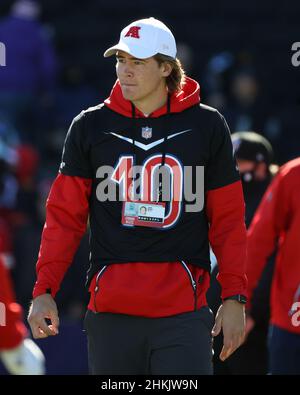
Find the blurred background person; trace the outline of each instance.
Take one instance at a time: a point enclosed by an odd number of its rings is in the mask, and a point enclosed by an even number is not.
[[[251,306],[251,296],[260,278],[268,259],[277,247],[276,260],[271,291],[271,312],[268,347],[269,353],[269,374],[289,374],[300,375],[300,264],[300,251],[299,247],[300,237],[300,157],[283,165],[268,188],[248,230],[248,247],[247,264],[248,286],[250,298],[249,306]]]
[[[265,72],[259,65],[258,61],[255,57],[255,51],[250,51],[245,48],[235,53],[227,50],[216,54],[209,59],[205,69],[204,80],[208,83],[207,96],[207,103],[223,111],[229,124],[234,131],[250,130],[261,130],[261,134],[271,141],[277,156],[279,151],[281,154],[280,143],[280,139],[283,139],[282,109],[277,102],[273,103],[269,93],[268,81],[264,74]]]
[[[215,374],[229,374],[233,375],[242,374],[266,374],[268,365],[267,358],[267,337],[269,321],[269,297],[274,265],[274,259],[270,259],[261,279],[253,295],[251,314],[252,320],[248,317],[246,330],[247,332],[247,338],[244,344],[231,356],[225,362],[221,362],[218,358],[219,352],[222,342],[221,335],[214,340],[214,368]],[[273,150],[271,145],[268,140],[259,134],[254,132],[237,132],[232,134],[232,142],[240,173],[243,187],[246,210],[246,215],[245,222],[248,227],[260,202],[267,187],[278,170],[278,166],[272,164],[273,156]],[[208,302],[215,314],[221,304],[220,291],[220,287],[216,278],[218,271],[217,261],[212,273],[212,280],[210,289],[208,295]]]
[[[41,375],[45,374],[45,358],[39,347],[29,338],[27,329],[23,322],[23,311],[20,305],[16,303],[13,288],[11,281],[9,271],[0,257],[0,301],[1,305],[0,318],[0,359],[10,374],[17,375]],[[0,231],[1,242],[1,248],[3,245],[3,235]]]
[[[33,0],[18,0],[12,5],[10,14],[0,22],[0,41],[5,43],[6,51],[6,66],[1,68],[0,77],[0,115],[15,127],[21,134],[23,140],[27,142],[37,142],[39,137],[36,123],[37,121],[38,113],[44,105],[48,105],[53,94],[56,82],[57,62],[54,49],[42,26],[39,22],[40,6],[38,2]]]
[[[278,170],[278,166],[272,163],[274,156],[273,149],[269,141],[259,133],[251,132],[237,132],[232,134],[232,138],[233,146],[239,169],[241,176],[246,207],[246,225],[248,227],[259,204],[264,193],[270,182]]]
[[[26,164],[21,157],[24,147],[17,145],[18,139],[14,139],[14,131],[5,127],[3,123],[0,123],[0,301],[1,305],[0,344],[0,359],[10,374],[45,374],[45,362],[44,357],[38,346],[28,337],[29,334],[23,321],[23,308],[17,303],[10,275],[10,271],[14,268],[15,262],[13,243],[14,234],[17,223],[16,207],[18,206],[19,194],[22,187],[20,182],[26,173]]]

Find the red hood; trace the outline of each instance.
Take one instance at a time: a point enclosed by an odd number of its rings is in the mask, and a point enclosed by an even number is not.
[[[200,87],[198,83],[194,80],[186,76],[186,80],[183,87],[181,91],[172,94],[170,104],[171,113],[181,112],[186,109],[200,102]],[[104,102],[107,107],[116,112],[128,117],[132,117],[132,112],[131,101],[124,99],[121,89],[120,84],[118,79],[112,89],[110,96]],[[150,116],[155,118],[160,116],[166,113],[166,105],[165,105],[151,113]],[[143,113],[136,109],[136,117],[145,117]]]

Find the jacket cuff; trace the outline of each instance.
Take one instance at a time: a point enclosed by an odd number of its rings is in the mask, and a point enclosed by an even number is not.
[[[222,293],[221,291],[221,296],[222,300],[229,297],[239,294],[241,294],[248,298],[247,283],[247,279],[246,275],[242,276],[240,276],[233,274],[222,274],[218,273],[217,279],[221,285]]]
[[[38,284],[37,281],[34,287],[32,295],[33,299],[34,299],[39,296],[45,294],[50,294],[54,299],[58,291],[58,288],[53,286],[51,286],[48,284]]]

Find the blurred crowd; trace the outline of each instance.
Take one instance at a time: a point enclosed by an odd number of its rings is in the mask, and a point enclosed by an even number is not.
[[[96,47],[99,54],[98,71],[102,78],[96,78],[84,64],[81,58],[86,56],[85,49],[80,47],[70,55],[71,62],[67,62],[62,54],[72,45],[72,31],[84,28],[70,25],[69,42],[60,39],[55,30],[57,25],[50,15],[47,21],[47,6],[42,9],[43,2],[28,0],[19,0],[5,5],[0,22],[0,41],[6,44],[7,67],[0,67],[0,258],[12,276],[17,301],[27,313],[35,278],[35,268],[42,228],[45,220],[45,201],[58,170],[63,142],[68,127],[72,120],[81,110],[97,104],[110,94],[107,86],[114,84],[114,75],[106,76],[106,69],[102,70],[101,49],[108,44],[101,42],[101,35]],[[199,81],[202,88],[202,101],[218,109],[225,117],[233,134],[234,146],[236,150],[243,182],[247,213],[246,221],[248,226],[267,187],[281,164],[299,155],[299,117],[294,117],[288,104],[284,107],[282,98],[275,100],[269,97],[265,82],[260,75],[255,58],[249,49],[234,52],[226,51],[212,54],[205,62],[201,70],[197,70],[195,59],[195,43],[182,43],[178,44],[178,54],[188,74]],[[61,317],[77,322],[83,318],[88,295],[84,287],[84,274],[88,265],[88,240],[85,236],[57,297],[57,302]],[[274,260],[271,259],[264,276],[257,314],[259,325],[249,339],[260,351],[252,357],[257,360],[256,369],[242,364],[242,356],[231,359],[226,365],[217,366],[217,373],[230,373],[255,371],[262,374],[267,372],[266,339],[268,320],[268,301]],[[210,305],[216,310],[218,306],[218,285],[214,284],[209,296]],[[99,86],[99,81],[106,80],[105,90]],[[101,31],[101,20],[97,28]]]

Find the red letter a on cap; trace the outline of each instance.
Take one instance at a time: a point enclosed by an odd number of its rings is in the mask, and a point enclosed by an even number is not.
[[[126,34],[125,37],[129,37],[138,38],[138,39],[140,38],[139,34],[139,30],[142,28],[138,26],[132,26]]]

